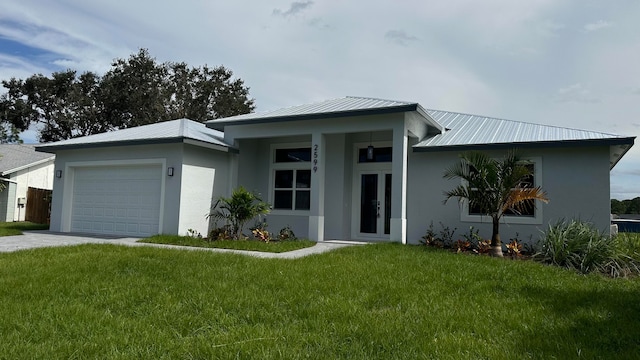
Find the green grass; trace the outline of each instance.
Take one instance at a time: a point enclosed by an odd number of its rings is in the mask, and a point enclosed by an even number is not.
[[[139,240],[139,242],[188,246],[198,247],[231,249],[279,253],[291,251],[313,246],[317,243],[307,240],[285,241],[272,241],[268,243],[255,240],[224,240],[208,241],[203,239],[185,236],[171,235],[156,235],[151,237]]]
[[[0,358],[71,358],[156,359],[160,358],[255,359],[549,359],[594,358],[637,359],[640,349],[640,279],[611,279],[597,275],[584,275],[539,263],[455,254],[421,247],[390,244],[356,246],[295,260],[261,259],[240,255],[94,244],[73,247],[47,248],[0,254]]]
[[[32,230],[45,230],[49,229],[49,224],[38,224],[30,222],[0,222],[0,236],[6,236],[21,235],[24,233],[21,231]]]

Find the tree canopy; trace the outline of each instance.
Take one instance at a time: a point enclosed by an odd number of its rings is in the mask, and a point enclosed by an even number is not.
[[[127,58],[114,60],[109,71],[102,76],[92,72],[80,73],[71,69],[54,73],[49,77],[37,73],[26,79],[13,78],[1,81],[6,92],[0,96],[0,142],[19,142],[19,133],[36,124],[41,142],[55,141],[180,118],[202,121],[252,112],[255,108],[253,99],[249,98],[249,89],[240,78],[233,78],[233,72],[223,66],[211,68],[207,66],[191,67],[182,62],[172,62],[158,63],[145,48]]]
[[[615,199],[611,199],[611,213],[620,215],[621,214],[640,214],[640,197],[636,197],[633,199],[627,199],[622,201]]]

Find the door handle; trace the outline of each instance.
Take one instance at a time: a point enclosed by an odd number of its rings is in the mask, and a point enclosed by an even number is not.
[[[380,218],[380,201],[377,201],[377,217]]]

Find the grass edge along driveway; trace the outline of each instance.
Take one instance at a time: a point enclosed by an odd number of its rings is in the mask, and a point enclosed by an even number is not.
[[[597,275],[585,276],[536,263],[462,255],[420,247],[391,244],[350,247],[297,260],[261,259],[238,255],[101,245],[48,248],[0,254],[0,354],[9,358],[83,358],[347,358],[366,359],[421,358],[455,359],[466,358],[514,359],[583,358],[635,358],[640,350],[640,281],[636,279],[608,279]]]

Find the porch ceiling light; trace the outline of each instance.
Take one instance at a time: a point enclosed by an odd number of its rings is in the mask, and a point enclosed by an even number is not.
[[[366,157],[368,161],[372,161],[374,158],[374,148],[372,144],[372,134],[370,131],[370,144],[367,148],[367,155]]]

